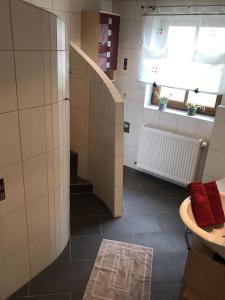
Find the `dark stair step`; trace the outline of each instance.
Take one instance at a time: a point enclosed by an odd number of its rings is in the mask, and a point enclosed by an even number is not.
[[[93,186],[90,182],[75,175],[71,175],[70,180],[70,192],[71,194],[78,193],[91,193],[93,190]]]
[[[73,175],[77,175],[78,169],[78,153],[77,153],[73,151],[71,151],[70,154],[70,174]]]

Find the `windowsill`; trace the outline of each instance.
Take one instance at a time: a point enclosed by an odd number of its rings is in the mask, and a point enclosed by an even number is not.
[[[174,114],[179,116],[183,116],[189,118],[195,119],[202,120],[214,123],[214,117],[205,115],[197,114],[195,116],[191,116],[187,115],[187,112],[181,110],[168,108],[165,110],[159,112],[164,112]],[[154,105],[146,105],[148,106],[144,106],[144,108],[153,110],[158,111],[158,106]]]

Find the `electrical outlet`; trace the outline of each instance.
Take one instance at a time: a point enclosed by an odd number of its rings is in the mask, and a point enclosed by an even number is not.
[[[0,201],[4,200],[5,198],[5,192],[4,179],[2,178],[0,178]]]

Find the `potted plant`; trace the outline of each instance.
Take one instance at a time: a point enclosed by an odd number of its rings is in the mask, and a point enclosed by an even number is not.
[[[158,92],[154,93],[156,94],[156,96],[159,101],[159,110],[165,110],[167,108],[167,104],[169,100],[168,99],[167,97],[161,97]]]
[[[199,106],[201,105],[197,105],[192,103],[188,103],[187,105],[188,111],[188,115],[191,116],[195,116],[197,112],[198,109],[203,107]]]

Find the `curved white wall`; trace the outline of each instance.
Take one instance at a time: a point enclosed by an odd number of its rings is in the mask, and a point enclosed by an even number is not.
[[[70,85],[71,89],[71,149],[78,153],[78,175],[91,181],[94,187],[94,191],[107,206],[115,217],[121,216],[123,211],[123,137],[123,124],[124,104],[120,95],[114,85],[111,81],[95,62],[90,59],[82,50],[73,43],[71,43],[70,61],[71,75]]]
[[[65,23],[50,13],[28,4],[17,0],[0,0],[0,7],[0,149],[0,177],[4,178],[6,193],[6,199],[0,202],[0,300],[4,299],[13,293],[52,262],[62,251],[67,243],[69,236],[69,103],[63,99],[69,96],[68,63],[68,46],[65,41]]]

